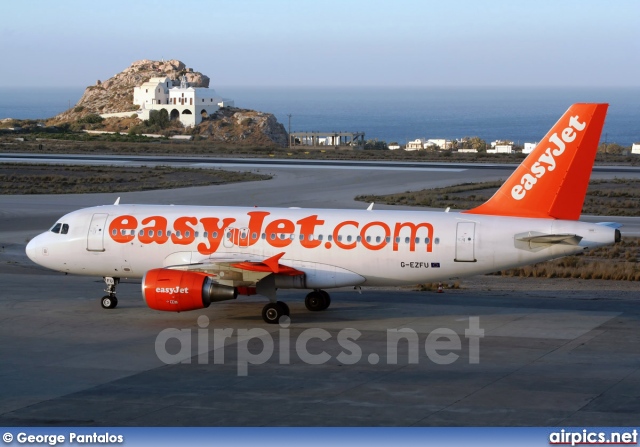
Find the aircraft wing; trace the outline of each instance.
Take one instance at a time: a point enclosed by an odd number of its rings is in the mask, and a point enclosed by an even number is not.
[[[209,276],[217,283],[232,287],[254,287],[262,280],[270,275],[274,274],[292,276],[304,275],[305,273],[289,266],[284,265],[279,262],[285,253],[283,252],[279,254],[268,258],[251,255],[222,255],[218,257],[209,258],[201,262],[181,265],[166,266],[171,269],[203,273]]]

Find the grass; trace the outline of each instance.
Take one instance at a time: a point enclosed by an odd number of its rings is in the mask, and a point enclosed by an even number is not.
[[[640,238],[625,238],[621,243],[596,249],[579,256],[572,256],[524,267],[506,270],[494,274],[513,277],[597,279],[611,280],[640,281]],[[503,182],[467,183],[447,187],[379,196],[373,195],[357,196],[356,200],[397,205],[420,206],[437,208],[470,209],[483,203],[491,197]],[[640,216],[640,179],[617,179],[591,180],[582,212],[584,214],[608,216]],[[419,285],[419,290],[437,290],[437,284]]]
[[[239,172],[220,170],[160,167],[108,167],[19,164],[0,164],[0,194],[71,194],[120,192],[200,186],[270,179],[270,176],[246,172]]]
[[[633,238],[629,237],[612,246],[601,247],[578,256],[571,256],[555,260],[503,271],[495,273],[496,275],[514,277],[553,278],[577,278],[587,280],[591,279],[640,281],[640,238]]]
[[[426,291],[437,292],[441,284],[443,290],[460,289],[460,281],[456,281],[452,283],[442,282],[444,283],[422,283],[417,285],[415,290],[420,291]]]
[[[430,189],[386,195],[365,195],[357,196],[356,200],[396,205],[419,206],[444,209],[448,207],[458,210],[470,209],[483,203],[491,197],[503,183],[503,180],[493,182],[468,183],[447,187]],[[640,179],[616,179],[592,180],[588,189],[582,212],[583,214],[613,216],[640,216]]]
[[[337,150],[332,146],[319,146],[315,148],[307,146],[297,146],[291,149],[274,146],[258,146],[240,143],[230,144],[203,140],[196,136],[193,142],[179,142],[163,139],[156,139],[135,135],[122,134],[118,135],[95,135],[65,132],[57,133],[18,133],[0,132],[0,153],[12,152],[54,154],[60,153],[105,154],[170,155],[198,156],[207,155],[218,157],[271,157],[283,159],[300,159],[409,161],[479,163],[506,163],[519,164],[526,156],[522,154],[452,153],[448,151],[360,150],[343,147]],[[640,156],[634,155],[599,154],[596,159],[597,164],[640,165]],[[17,136],[26,141],[16,141]]]

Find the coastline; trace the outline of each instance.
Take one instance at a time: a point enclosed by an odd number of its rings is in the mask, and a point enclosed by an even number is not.
[[[234,99],[239,107],[273,113],[286,127],[291,113],[291,131],[364,131],[367,139],[376,139],[403,144],[418,138],[442,138],[453,139],[476,135],[487,141],[506,139],[521,143],[538,141],[561,114],[574,102],[609,102],[610,108],[602,140],[627,146],[640,141],[637,125],[640,120],[640,87],[612,88],[487,88],[378,87],[250,87],[216,86],[217,93]],[[42,119],[51,117],[73,106],[83,93],[84,87],[36,88],[0,88],[0,119]]]

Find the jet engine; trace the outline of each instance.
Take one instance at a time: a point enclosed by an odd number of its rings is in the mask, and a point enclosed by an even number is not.
[[[161,268],[148,271],[142,279],[142,295],[148,307],[157,310],[179,312],[207,308],[213,302],[235,299],[238,293],[236,288],[215,283],[210,277],[203,273],[165,269]]]

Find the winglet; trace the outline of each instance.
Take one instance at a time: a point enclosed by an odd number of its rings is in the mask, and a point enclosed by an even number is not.
[[[270,268],[273,273],[279,273],[280,268],[279,264],[279,260],[284,256],[285,252],[283,252],[279,254],[271,257],[261,262],[266,265]]]
[[[535,218],[547,218],[569,220],[577,220],[580,216],[607,111],[608,104],[573,104],[496,193],[485,203],[464,213]]]

